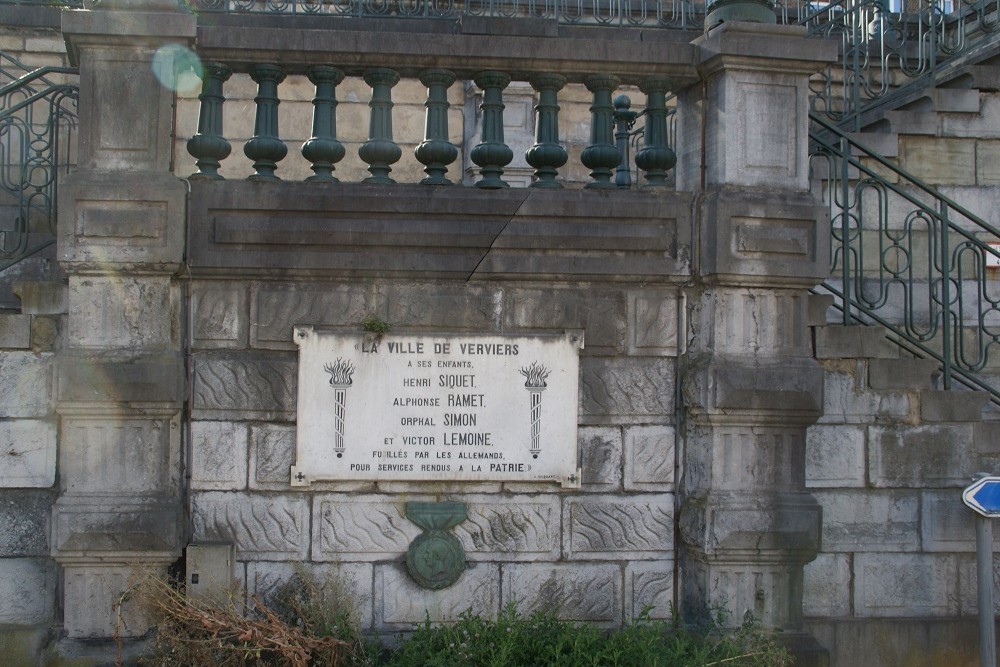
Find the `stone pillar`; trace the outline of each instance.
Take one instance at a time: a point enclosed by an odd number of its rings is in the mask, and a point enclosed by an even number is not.
[[[723,608],[734,626],[749,612],[784,635],[806,664],[822,664],[823,656],[802,632],[802,570],[819,550],[821,507],[804,489],[804,449],[806,428],[820,416],[824,375],[812,357],[807,321],[806,290],[828,275],[829,221],[807,190],[808,76],[836,54],[828,43],[807,40],[800,28],[728,22],[698,39],[703,81],[680,94],[678,189],[701,190],[696,230],[698,253],[694,287],[687,292],[687,351],[682,363],[682,391],[686,414],[679,523],[682,540],[682,608],[687,615]]]
[[[182,499],[180,410],[184,392],[179,289],[175,276],[182,262],[186,186],[171,174],[172,91],[169,86],[175,58],[195,36],[195,19],[164,0],[101,3],[102,10],[63,12],[62,27],[73,62],[80,67],[79,168],[60,183],[57,254],[69,280],[68,324],[64,346],[57,358],[56,402],[59,415],[59,497],[52,515],[52,555],[61,566],[65,633],[70,639],[142,635],[148,628],[134,607],[125,604],[120,623],[114,610],[131,579],[145,571],[161,571],[180,556],[185,536]]]

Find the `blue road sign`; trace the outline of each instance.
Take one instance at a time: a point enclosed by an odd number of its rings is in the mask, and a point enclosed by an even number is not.
[[[965,489],[962,495],[963,502],[969,507],[983,516],[994,518],[1000,517],[1000,477],[983,477]]]

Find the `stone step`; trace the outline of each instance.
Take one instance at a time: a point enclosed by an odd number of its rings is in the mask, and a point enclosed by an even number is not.
[[[939,374],[937,361],[930,359],[898,359],[874,358],[869,361],[869,372],[868,383],[870,388],[876,391],[891,390],[901,390],[906,391],[919,390],[924,391],[932,389],[933,379]]]
[[[815,355],[817,359],[837,359],[856,358],[879,359],[899,359],[899,349],[886,339],[887,331],[884,327],[859,325],[848,326],[842,325],[828,325],[815,327]]]
[[[983,410],[989,399],[989,394],[984,391],[931,390],[921,392],[919,396],[921,420],[925,423],[932,422],[981,422],[983,417]]]
[[[876,130],[851,133],[848,136],[873,152],[883,157],[897,157],[899,148],[898,133],[890,131],[880,131]],[[855,157],[860,157],[860,155],[855,155]]]

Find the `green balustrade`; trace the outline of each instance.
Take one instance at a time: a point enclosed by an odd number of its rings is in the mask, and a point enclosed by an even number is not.
[[[335,92],[336,87],[343,79],[345,75],[341,70],[330,66],[313,66],[308,73],[309,80],[317,87],[313,103],[314,112],[313,116],[312,137],[302,144],[302,155],[311,162],[314,175],[305,180],[311,182],[338,182],[337,178],[332,175],[336,164],[345,157],[346,151],[341,142],[336,139],[336,112],[337,102]]]
[[[429,69],[421,72],[418,77],[422,84],[428,88],[428,95],[425,104],[426,111],[424,141],[415,148],[415,155],[419,162],[425,166],[424,170],[427,175],[420,183],[428,185],[449,185],[453,182],[445,176],[449,165],[457,158],[458,150],[449,140],[448,119],[448,89],[456,80],[455,74],[447,70],[439,69]]]
[[[478,188],[501,188],[510,187],[501,179],[504,169],[513,159],[513,153],[504,140],[502,91],[508,86],[511,80],[507,74],[496,71],[485,71],[477,74],[474,78],[475,83],[483,90],[483,100],[480,106],[483,113],[481,141],[472,149],[470,157],[474,163],[480,167],[481,179],[475,183]]]
[[[666,172],[676,164],[676,154],[667,144],[667,119],[666,94],[671,86],[671,80],[657,77],[647,79],[640,84],[640,89],[647,97],[645,114],[644,145],[638,152],[635,159],[637,166],[644,171],[646,182],[644,187],[667,187]]]
[[[369,165],[368,169],[371,174],[364,182],[382,184],[392,184],[396,181],[390,177],[391,165],[398,161],[402,154],[400,147],[393,141],[391,89],[397,84],[400,78],[396,71],[386,68],[375,68],[364,73],[364,80],[372,89],[372,97],[369,104],[370,110],[369,140],[363,144],[359,150],[359,155],[363,161]]]
[[[534,108],[536,116],[535,133],[535,143],[525,153],[526,160],[535,170],[535,179],[530,187],[547,188],[562,188],[561,184],[557,182],[558,168],[564,165],[568,158],[568,153],[559,143],[558,114],[560,108],[557,102],[557,93],[566,85],[566,78],[560,75],[551,73],[541,73],[530,77],[529,82],[538,93],[538,102]]]
[[[612,95],[620,83],[619,79],[611,75],[594,75],[587,78],[585,82],[587,88],[593,95],[593,103],[591,107],[591,136],[590,143],[581,154],[581,162],[591,170],[591,177],[595,180],[584,187],[590,189],[605,189],[618,187],[611,181],[612,171],[620,162],[621,156],[614,143],[614,125]]]
[[[258,85],[258,93],[254,100],[256,105],[254,137],[244,147],[244,154],[253,161],[255,172],[249,179],[254,180],[280,180],[275,174],[277,163],[287,155],[287,147],[278,137],[278,107],[280,101],[277,95],[278,84],[285,79],[285,74],[281,68],[275,65],[259,64],[250,68],[250,76]]]
[[[223,136],[223,106],[224,102],[223,83],[230,78],[232,70],[222,63],[206,62],[203,66],[203,79],[202,90],[199,96],[200,105],[198,127],[198,133],[187,142],[188,153],[196,158],[197,172],[189,177],[196,179],[209,179],[220,180],[224,178],[218,173],[222,160],[231,154],[231,145]]]

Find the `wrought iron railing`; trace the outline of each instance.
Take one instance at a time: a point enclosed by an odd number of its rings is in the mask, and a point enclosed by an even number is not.
[[[902,346],[920,356],[937,359],[941,365],[945,389],[957,383],[988,391],[1000,403],[1000,387],[994,386],[981,374],[989,369],[990,355],[1000,339],[1000,278],[990,267],[1000,264],[1000,230],[972,212],[881,157],[828,122],[813,115],[825,134],[812,133],[812,166],[822,189],[820,195],[829,208],[832,235],[831,256],[832,275],[822,288],[836,297],[845,324],[880,324],[889,328]],[[823,136],[835,136],[835,141],[823,140]]]
[[[56,81],[56,75],[77,75],[76,68],[46,67],[29,71],[15,58],[0,52],[0,213],[0,271],[53,244],[55,240],[57,178],[75,165],[74,131],[77,123],[76,108],[79,84]]]
[[[946,63],[981,52],[984,40],[1000,38],[1000,0],[838,0],[807,5],[809,12],[800,22],[808,26],[810,34],[840,41],[840,60],[812,80],[812,105],[815,112],[821,113],[844,129],[860,130],[862,113],[881,106],[891,107],[895,99],[904,96],[910,81],[915,87],[934,86],[933,76]]]

